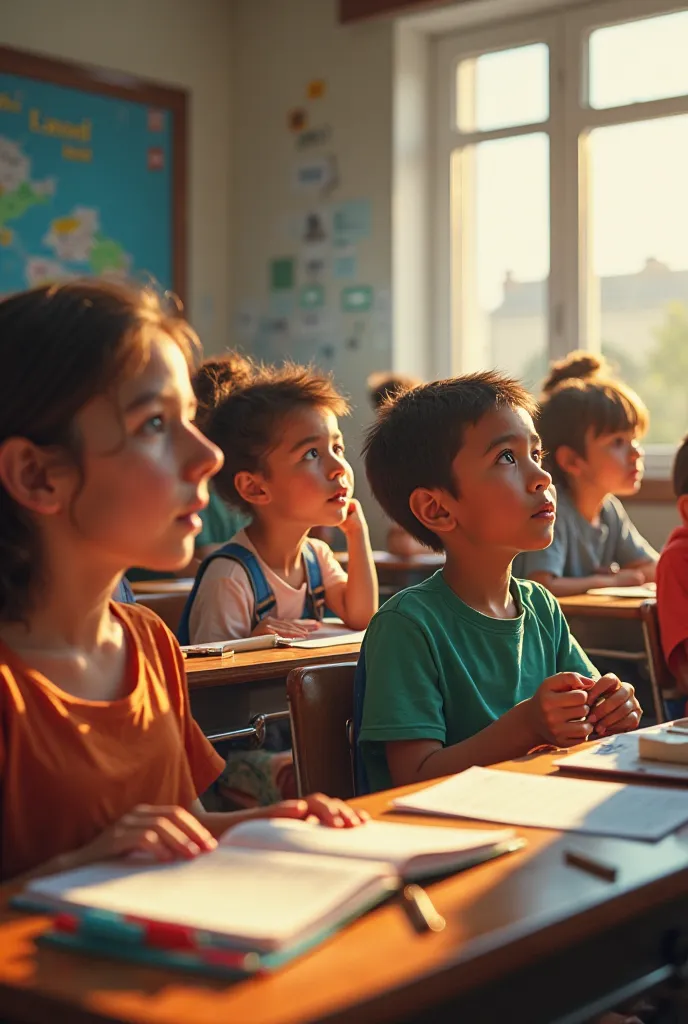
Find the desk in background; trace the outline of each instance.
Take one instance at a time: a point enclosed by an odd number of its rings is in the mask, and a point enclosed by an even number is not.
[[[560,606],[569,623],[571,631],[595,662],[595,656],[644,664],[647,668],[655,717],[658,722],[666,721],[664,698],[672,698],[673,681],[664,660],[660,641],[655,599],[634,597],[624,598],[584,594],[559,599]]]
[[[373,551],[373,557],[381,586],[398,590],[427,578],[444,565],[445,559],[444,555],[431,552],[405,557],[393,555],[386,551]],[[175,578],[160,580],[141,580],[130,584],[135,594],[189,594],[193,584],[193,578]],[[348,560],[348,551],[340,551],[333,554],[345,567]]]
[[[35,940],[47,926],[48,918],[20,915],[5,908],[9,889],[0,890],[0,1008],[13,1022],[99,1024],[119,1020],[134,1024],[212,1024],[226,1020],[268,1024],[407,1022],[415,1024],[456,1019],[487,1024],[511,1020],[540,1024],[579,1023],[645,987],[660,982],[686,961],[686,923],[688,916],[688,837],[671,836],[655,844],[522,828],[529,845],[521,851],[430,885],[431,896],[448,927],[440,934],[415,935],[399,907],[391,902],[356,922],[321,947],[271,977],[231,984],[35,947]],[[619,866],[619,880],[609,883],[565,864],[562,853],[571,846]],[[505,769],[547,774],[553,771],[551,755],[542,755],[498,766]],[[392,793],[386,792],[355,801],[378,818],[386,816]],[[424,822],[459,828],[476,826],[472,823],[423,817]],[[418,824],[418,816],[394,814],[394,820]]]
[[[430,552],[408,556],[398,556],[385,551],[376,551],[372,552],[377,573],[381,598],[386,599],[399,591],[422,581],[444,566],[445,560],[444,554]],[[335,552],[335,556],[345,568],[348,561],[348,551]]]

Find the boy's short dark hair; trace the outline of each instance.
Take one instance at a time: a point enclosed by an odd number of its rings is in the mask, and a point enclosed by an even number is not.
[[[678,450],[675,457],[673,467],[672,478],[674,494],[677,499],[684,495],[688,494],[688,436],[686,436]]]
[[[388,516],[423,544],[438,552],[444,550],[440,537],[421,524],[412,512],[409,503],[412,492],[420,487],[441,487],[458,497],[451,464],[463,444],[465,428],[478,422],[487,412],[501,407],[522,408],[533,416],[538,408],[535,400],[519,382],[495,372],[489,371],[426,384],[402,394],[393,401],[383,406],[376,421],[367,433],[363,451],[367,475],[373,494]]]
[[[256,472],[263,469],[266,456],[279,445],[281,427],[286,417],[300,406],[330,409],[337,417],[349,413],[349,403],[337,389],[331,376],[323,374],[311,367],[288,363],[280,367],[253,365],[251,374],[236,386],[232,386],[204,421],[204,431],[208,438],[222,449],[225,459],[223,467],[213,479],[215,489],[226,502],[244,511],[254,511],[253,507],[243,501],[235,486],[235,475],[242,471]]]
[[[399,394],[416,387],[423,382],[419,379],[406,374],[383,371],[369,375],[367,382],[370,400],[375,410],[379,410],[385,402],[395,399]]]

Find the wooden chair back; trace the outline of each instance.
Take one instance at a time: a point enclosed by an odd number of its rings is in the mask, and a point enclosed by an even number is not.
[[[307,795],[314,792],[323,792],[330,796],[346,799],[354,797],[354,781],[352,735],[355,662],[347,662],[293,669],[287,679],[287,696],[290,710],[293,750],[299,795]]]

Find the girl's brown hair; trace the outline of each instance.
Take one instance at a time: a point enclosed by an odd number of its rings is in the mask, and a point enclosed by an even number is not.
[[[628,386],[613,379],[613,372],[609,363],[597,355],[579,350],[571,353],[563,360],[553,363],[548,377],[544,384],[537,424],[546,454],[544,464],[558,485],[567,486],[568,481],[556,458],[557,451],[563,446],[568,446],[582,457],[586,457],[586,442],[591,433],[593,437],[635,430],[641,437],[647,430],[649,423],[648,410],[638,395]]]
[[[152,335],[163,332],[179,346],[191,367],[195,363],[200,346],[196,335],[182,317],[178,304],[161,299],[153,289],[94,281],[75,281],[63,284],[44,286],[0,300],[0,335],[3,359],[0,383],[0,447],[11,437],[23,437],[39,446],[60,449],[79,467],[83,448],[74,424],[75,416],[94,397],[108,392],[146,361]],[[0,482],[0,620],[21,621],[27,615],[43,571],[40,532],[29,512],[14,501]]]
[[[238,352],[230,350],[218,356],[205,359],[198,368],[192,381],[193,389],[198,402],[198,409],[196,417],[196,424],[202,430],[216,408],[232,388],[247,383],[254,368],[250,360]]]
[[[349,412],[348,402],[338,391],[331,376],[320,373],[312,367],[289,363],[279,367],[249,363],[250,371],[248,376],[238,387],[234,381],[227,381],[224,394],[203,424],[204,433],[223,451],[225,462],[213,481],[214,488],[227,504],[246,511],[255,511],[240,496],[235,485],[236,474],[242,471],[254,472],[263,469],[266,456],[279,445],[283,422],[294,410],[303,406],[329,409],[338,417]]]

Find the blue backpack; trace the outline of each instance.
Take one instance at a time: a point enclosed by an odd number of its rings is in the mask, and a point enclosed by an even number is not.
[[[276,599],[255,554],[244,546],[231,541],[210,554],[199,567],[193,587],[184,607],[177,632],[180,644],[185,645],[189,644],[189,621],[192,606],[205,571],[215,558],[225,558],[239,563],[247,573],[254,594],[254,605],[251,629],[255,628],[260,621],[272,613],[276,606]],[[306,573],[307,590],[303,613],[303,617],[322,620],[325,606],[325,593],[320,566],[313,546],[307,541],[302,549]]]

